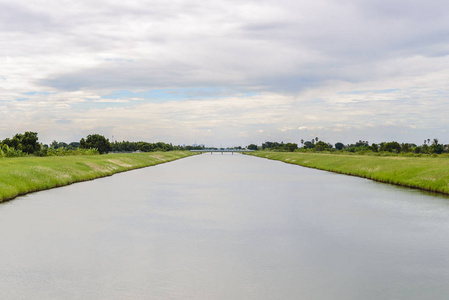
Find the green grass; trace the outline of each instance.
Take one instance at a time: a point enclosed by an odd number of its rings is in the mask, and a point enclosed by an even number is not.
[[[267,152],[257,151],[249,154],[250,155],[281,161],[288,163],[329,171],[366,178],[381,182],[446,194],[449,194],[449,157],[427,157],[381,156],[329,154],[291,152]]]
[[[77,182],[95,179],[100,177],[109,176],[119,172],[155,165],[193,155],[190,151],[172,151],[170,152],[158,152],[142,153],[95,155],[90,156],[36,157],[0,158],[0,202],[12,199],[18,196],[33,192],[66,185]]]

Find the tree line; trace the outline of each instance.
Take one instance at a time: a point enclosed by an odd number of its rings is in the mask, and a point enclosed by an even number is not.
[[[34,132],[17,133],[12,137],[0,141],[0,157],[9,157],[29,155],[41,156],[66,155],[84,155],[103,154],[111,152],[146,152],[163,151],[186,150],[199,150],[204,149],[204,146],[175,146],[170,143],[159,142],[153,143],[141,141],[137,142],[123,141],[115,141],[111,143],[108,139],[99,134],[91,134],[77,142],[66,143],[54,141],[49,145],[39,143],[38,138],[38,133]],[[435,154],[448,153],[448,145],[444,145],[439,143],[438,139],[426,139],[422,145],[417,145],[413,143],[384,142],[376,144],[361,140],[351,144],[345,144],[338,142],[333,144],[322,141],[317,137],[308,141],[301,140],[299,145],[296,143],[272,142],[268,141],[259,146],[252,143],[245,148],[252,150],[263,150],[293,152],[294,151],[312,151],[316,152],[327,151],[333,151],[358,153],[375,152],[403,153],[424,154]]]
[[[373,152],[377,153],[381,152],[398,153],[429,154],[434,154],[449,153],[448,145],[444,145],[439,143],[438,139],[426,139],[422,145],[417,145],[413,143],[399,143],[395,141],[378,143],[370,143],[367,141],[358,140],[360,141],[350,144],[345,144],[338,142],[333,145],[324,141],[320,141],[318,137],[317,137],[309,141],[301,140],[299,147],[297,143],[271,142],[267,141],[260,146],[253,144],[248,145],[247,148],[251,150],[264,150],[289,152],[298,151],[313,151],[317,152],[326,151],[334,151],[358,153]]]
[[[121,142],[116,141],[112,143],[102,135],[98,134],[91,134],[77,142],[73,142],[69,143],[53,141],[50,145],[39,143],[37,132],[26,132],[22,134],[16,134],[12,137],[0,141],[0,157],[12,157],[29,155],[42,156],[84,155],[103,154],[111,152],[145,152],[164,151],[185,150],[200,149],[204,147],[200,146],[175,146],[162,142],[151,143],[142,141],[138,142],[123,141]]]

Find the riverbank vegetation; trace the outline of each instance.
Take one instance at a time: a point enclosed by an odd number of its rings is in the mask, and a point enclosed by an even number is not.
[[[0,158],[9,157],[38,156],[58,156],[85,155],[106,154],[110,152],[119,153],[144,152],[161,152],[172,151],[195,150],[203,149],[204,145],[196,145],[192,146],[186,145],[180,146],[176,146],[162,142],[153,143],[141,141],[137,142],[123,141],[119,142],[115,141],[111,143],[107,138],[99,134],[91,134],[77,142],[73,142],[69,143],[53,141],[50,145],[44,144],[38,142],[38,133],[34,132],[26,132],[22,134],[17,134],[10,138],[6,138],[0,141]]]
[[[381,182],[446,194],[449,194],[449,157],[442,155],[436,157],[428,156],[416,157],[398,156],[378,156],[356,155],[341,154],[337,155],[328,153],[280,152],[255,151],[247,154],[255,156],[281,161],[292,164],[329,171],[366,178]]]
[[[252,144],[247,146],[248,149],[253,150],[264,150],[284,152],[319,152],[342,153],[349,153],[383,156],[394,154],[404,154],[410,156],[415,156],[440,154],[449,152],[449,145],[440,144],[438,139],[426,139],[423,144],[419,146],[413,143],[399,143],[395,141],[390,142],[372,143],[360,140],[358,142],[350,144],[345,144],[338,142],[333,145],[327,142],[321,141],[317,137],[308,141],[301,140],[301,147],[297,143],[269,142],[268,141],[259,146]]]
[[[168,152],[130,153],[97,155],[69,156],[37,157],[32,156],[4,159],[0,159],[0,202],[14,198],[28,193],[66,185],[73,183],[112,175],[116,173],[138,168],[147,167],[193,155],[193,153],[186,151],[172,151]]]

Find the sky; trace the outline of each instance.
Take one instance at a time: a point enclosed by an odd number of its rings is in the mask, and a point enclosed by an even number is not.
[[[342,142],[346,144],[362,140],[372,142],[395,141],[422,144],[425,139],[439,139],[440,143],[449,143],[449,2],[445,0],[313,0],[220,0],[160,0],[88,0],[66,1],[0,0],[0,140],[27,131],[38,132],[39,142],[50,143],[54,140],[66,142],[78,141],[89,134],[102,134],[111,141],[161,141],[178,145],[203,144],[216,147],[243,146],[271,141],[298,143],[315,138],[331,143]]]

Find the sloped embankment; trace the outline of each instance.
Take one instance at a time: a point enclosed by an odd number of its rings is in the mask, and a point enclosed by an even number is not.
[[[155,165],[194,155],[190,152],[184,151],[174,151],[172,152],[161,152],[139,153],[96,155],[89,156],[33,157],[5,158],[0,159],[0,202],[12,199],[18,196],[33,192],[67,185],[72,183],[79,182],[112,175],[116,173]]]
[[[449,158],[445,157],[413,157],[391,156],[349,155],[335,154],[307,153],[295,152],[255,152],[248,154],[251,155],[281,161],[292,164],[350,175],[371,179],[376,181],[414,188],[445,194],[449,194]]]

